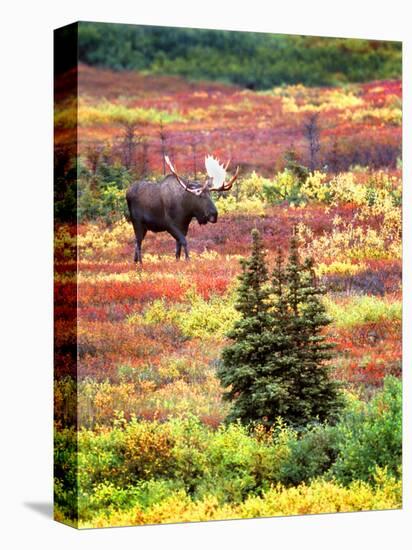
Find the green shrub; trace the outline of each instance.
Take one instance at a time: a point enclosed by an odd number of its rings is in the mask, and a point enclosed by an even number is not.
[[[262,440],[254,430],[250,433],[247,428],[239,424],[232,424],[225,427],[220,427],[210,440],[207,449],[207,463],[208,467],[196,491],[196,497],[200,498],[211,493],[221,502],[242,502],[248,495],[259,494],[278,481],[278,470],[282,457],[287,451],[285,441],[275,446],[270,434]]]
[[[74,519],[77,515],[78,503],[77,464],[77,435],[75,429],[64,429],[55,432],[54,437],[54,500],[58,503],[61,510],[70,518]]]
[[[288,446],[289,452],[280,467],[279,480],[284,486],[294,486],[311,480],[320,477],[328,471],[336,459],[337,455],[336,441],[337,437],[334,427],[319,425],[305,430],[301,436],[290,440]]]
[[[81,222],[89,220],[101,219],[107,223],[112,223],[122,218],[126,211],[125,191],[133,180],[133,174],[119,163],[110,164],[104,161],[99,164],[95,174],[89,172],[84,164],[82,159],[79,159],[78,198],[77,218]]]
[[[284,171],[277,174],[274,179],[264,183],[263,188],[263,194],[268,204],[277,204],[284,201],[297,205],[301,203],[303,199],[301,191],[301,182],[297,176],[292,171],[285,169]]]
[[[310,483],[316,479],[321,483],[332,481],[337,486],[363,482],[379,487],[391,479],[399,485],[401,457],[401,383],[392,376],[385,380],[384,390],[380,392],[367,404],[352,396],[336,426],[316,425],[299,432],[287,427],[280,419],[270,430],[258,424],[246,426],[238,424],[222,425],[215,430],[208,427],[195,417],[175,418],[166,422],[126,420],[120,414],[111,429],[80,430],[77,438],[73,430],[61,430],[56,433],[55,462],[55,499],[58,510],[67,517],[75,519],[78,506],[80,519],[87,521],[99,514],[105,515],[117,510],[130,510],[135,506],[144,510],[163,503],[173,494],[182,491],[196,503],[211,497],[219,506],[244,503],[251,499],[263,495],[273,487],[295,487]]]
[[[182,483],[189,494],[193,494],[199,484],[207,473],[209,468],[208,452],[208,448],[212,434],[194,415],[183,419],[172,419],[170,423],[173,440],[173,447],[172,454],[174,461],[174,470],[170,477],[175,480]]]
[[[127,69],[162,74],[177,74],[192,80],[217,80],[264,91],[276,85],[301,83],[311,86],[318,85],[329,86],[341,83],[401,78],[402,70],[402,46],[400,42],[373,42],[368,40],[341,38],[314,38],[310,36],[300,36],[232,31],[169,28],[166,34],[160,27],[82,22],[79,26],[79,54],[81,62],[101,67],[109,67],[116,70]]]
[[[132,485],[122,486],[117,486],[110,481],[106,481],[96,485],[92,489],[90,493],[82,492],[79,495],[79,516],[83,521],[92,519],[98,513],[104,513],[106,516],[115,511],[125,510],[137,506],[144,510],[158,504],[173,495],[179,488],[178,483],[164,480],[150,480],[148,481],[140,481]]]
[[[355,399],[344,415],[341,421],[336,427],[338,457],[331,471],[337,479],[347,484],[356,479],[373,483],[376,467],[386,467],[389,475],[399,477],[402,457],[402,386],[400,380],[394,377],[386,377],[383,388],[368,404]]]

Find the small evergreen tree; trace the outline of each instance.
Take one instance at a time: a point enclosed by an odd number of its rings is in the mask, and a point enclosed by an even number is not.
[[[222,359],[222,367],[218,370],[222,386],[230,389],[224,394],[224,398],[233,402],[233,408],[227,420],[256,420],[260,418],[259,393],[255,392],[257,382],[261,377],[266,364],[270,346],[269,330],[271,322],[268,299],[269,295],[269,277],[266,265],[263,244],[259,233],[256,229],[252,231],[252,250],[251,257],[247,260],[242,260],[242,273],[239,278],[238,299],[235,307],[241,314],[241,318],[228,335],[233,340],[232,344],[223,350]]]
[[[285,343],[283,357],[284,375],[288,383],[290,398],[286,420],[296,426],[306,425],[312,421],[334,421],[341,405],[338,383],[330,379],[330,368],[327,363],[333,356],[333,345],[327,341],[322,331],[332,321],[327,315],[321,297],[327,291],[316,283],[313,259],[309,258],[302,263],[299,260],[297,239],[295,235],[291,239],[289,260],[285,269],[277,268],[283,279],[282,293],[274,286],[274,308],[272,312],[275,321],[273,325],[274,330],[282,330]],[[274,272],[274,279],[276,282],[280,275]]]
[[[252,421],[258,421],[269,426],[274,424],[279,416],[291,425],[299,427],[314,421],[334,420],[341,404],[338,384],[330,379],[329,369],[325,364],[332,356],[332,345],[326,342],[322,329],[330,323],[320,298],[326,290],[317,285],[311,258],[300,264],[296,237],[292,238],[288,265],[283,267],[282,254],[278,252],[270,284],[260,237],[256,229],[253,233],[252,254],[250,260],[244,261],[237,306],[242,315],[229,336],[234,342],[224,349],[219,374],[222,385],[229,389],[223,396],[233,402],[228,421],[239,419],[246,424]]]
[[[299,162],[299,160],[295,151],[291,146],[284,154],[285,164],[285,168],[294,174],[300,186],[305,182],[309,174],[309,170]]]

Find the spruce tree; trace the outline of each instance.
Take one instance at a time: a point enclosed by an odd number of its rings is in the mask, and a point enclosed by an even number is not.
[[[233,402],[228,421],[238,419],[246,424],[255,420],[270,426],[274,424],[279,416],[292,426],[301,427],[311,422],[334,420],[340,407],[340,396],[337,384],[331,380],[329,369],[325,363],[332,358],[332,346],[325,339],[322,329],[330,323],[321,299],[326,290],[317,284],[311,259],[300,263],[296,236],[292,237],[288,264],[283,266],[282,256],[279,249],[270,283],[261,241],[258,233],[254,230],[251,259],[244,261],[238,296],[237,308],[243,315],[228,336],[234,341],[223,352],[219,376],[223,386],[229,389],[223,397]]]
[[[281,328],[288,343],[284,356],[284,363],[286,367],[284,374],[289,382],[290,398],[287,421],[296,426],[302,426],[314,421],[334,421],[341,405],[341,401],[338,383],[331,379],[329,361],[333,356],[333,345],[327,341],[322,331],[332,321],[327,315],[321,298],[326,292],[325,288],[317,284],[314,269],[313,259],[309,258],[302,263],[299,261],[297,238],[293,235],[291,242],[289,260],[283,274],[285,285],[281,296],[275,294],[276,301],[273,313],[274,317],[285,317]]]
[[[259,402],[260,396],[256,389],[256,384],[261,378],[266,365],[270,347],[269,329],[271,322],[271,316],[268,311],[269,307],[269,276],[266,264],[264,247],[259,233],[255,228],[252,232],[252,252],[249,259],[241,261],[242,267],[242,273],[239,278],[238,298],[235,307],[241,314],[240,320],[236,322],[233,329],[228,335],[234,342],[224,349],[222,355],[222,363],[218,373],[222,386],[229,389],[224,395],[225,399],[234,402],[228,421],[239,419],[246,423],[252,420],[259,420],[261,413]]]

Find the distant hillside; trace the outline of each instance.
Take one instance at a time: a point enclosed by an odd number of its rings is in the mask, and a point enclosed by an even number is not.
[[[79,26],[79,57],[81,61],[91,65],[119,70],[126,69],[145,71],[155,74],[181,75],[189,79],[205,79],[231,83],[252,89],[265,89],[284,84],[302,83],[308,86],[341,84],[348,82],[364,82],[373,80],[401,78],[402,60],[402,44],[398,42],[256,33],[252,33],[163,27],[81,22]]]

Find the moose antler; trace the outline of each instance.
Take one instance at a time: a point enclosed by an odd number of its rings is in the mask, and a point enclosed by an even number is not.
[[[169,168],[171,172],[182,187],[187,191],[198,196],[204,191],[207,186],[208,182],[207,178],[203,186],[198,188],[192,189],[180,178],[167,155],[165,155],[165,161]]]
[[[226,191],[230,189],[238,176],[239,168],[238,166],[234,175],[229,182],[225,183],[227,173],[226,171],[229,165],[230,161],[229,159],[224,167],[219,161],[212,156],[209,155],[205,157],[205,166],[209,177],[212,178],[213,182],[212,186],[209,187],[209,191]]]

